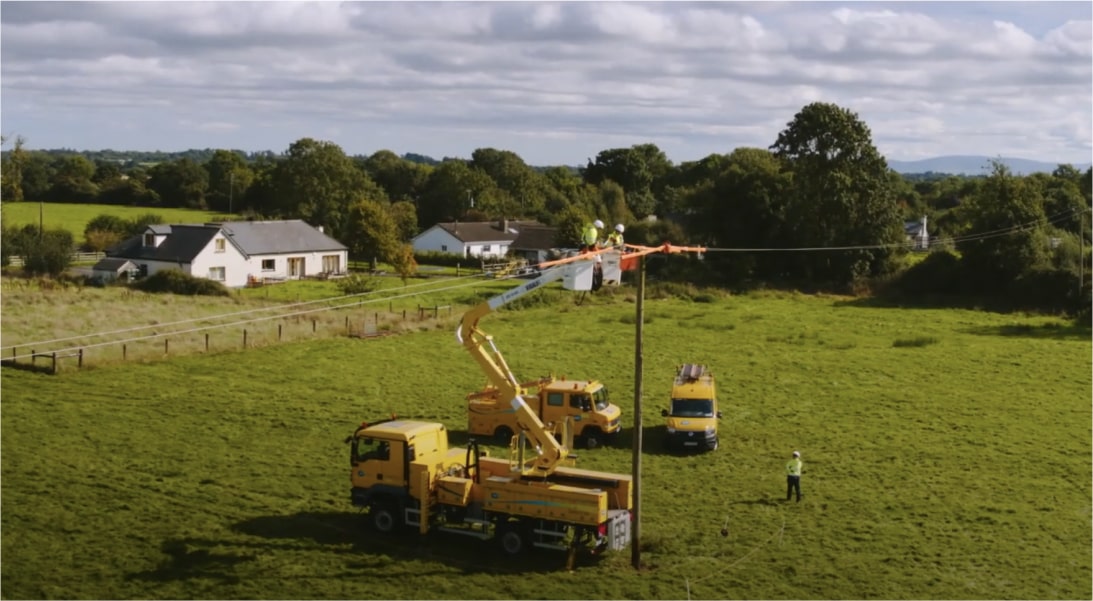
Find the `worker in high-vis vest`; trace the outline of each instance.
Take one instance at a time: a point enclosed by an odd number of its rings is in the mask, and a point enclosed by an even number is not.
[[[796,491],[796,499],[798,503],[801,498],[800,481],[803,465],[801,460],[799,451],[793,451],[792,458],[786,465],[787,485],[787,502],[791,499],[793,491]]]
[[[793,493],[797,490],[797,503],[801,503],[801,469],[804,465],[801,461],[801,455],[800,451],[794,451],[794,458],[790,459],[786,466],[786,500],[789,500]]]
[[[588,251],[597,250],[599,245],[600,230],[604,228],[604,223],[597,218],[593,223],[586,225],[582,233],[582,251]]]
[[[623,234],[625,230],[624,225],[620,223],[615,226],[614,231],[606,238],[605,247],[612,248],[622,249],[624,245],[624,241]]]

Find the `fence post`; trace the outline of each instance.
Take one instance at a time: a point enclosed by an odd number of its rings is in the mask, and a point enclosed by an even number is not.
[[[35,349],[31,349],[31,354],[32,362],[31,360],[32,366],[36,364],[36,353]]]
[[[278,324],[278,341],[281,341],[282,339],[282,324]]]
[[[57,372],[57,353],[54,351],[52,354],[52,373],[55,375]]]
[[[247,347],[247,330],[245,327],[243,330],[243,348],[246,349]]]
[[[169,350],[169,339],[165,338],[164,341],[164,351],[165,355],[168,354]]]
[[[82,369],[83,365],[83,348],[80,348],[78,352],[78,367]]]
[[[346,315],[345,320],[345,324],[346,332],[349,333],[350,331],[350,326],[349,317],[350,316]]]
[[[434,306],[434,319],[437,319],[439,315],[439,306]]]
[[[316,332],[316,328],[317,320],[313,318],[312,320],[313,332],[314,333]]]
[[[209,350],[209,333],[205,333],[205,351],[208,352]]]
[[[12,350],[12,363],[13,365],[17,363],[17,347],[13,347]]]
[[[127,354],[127,345],[125,344],[122,345],[123,357],[123,361],[126,360]]]
[[[406,310],[404,309],[402,313],[402,320],[405,321],[406,319]]]

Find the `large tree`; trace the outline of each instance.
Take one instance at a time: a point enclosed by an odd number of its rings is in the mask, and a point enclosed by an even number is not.
[[[218,149],[204,165],[209,177],[207,200],[209,208],[228,213],[233,213],[242,208],[246,192],[256,177],[247,164],[243,155],[238,151],[231,151]]]
[[[348,209],[344,235],[342,239],[353,255],[370,262],[371,268],[375,269],[377,261],[390,261],[401,249],[396,223],[384,205],[378,202],[366,199],[362,199],[352,204]]]
[[[971,226],[965,234],[966,240],[959,245],[967,283],[980,293],[1004,292],[1019,277],[1048,263],[1048,241],[1044,229],[1046,222],[1039,187],[1027,179],[1014,176],[1006,166],[999,161],[993,161],[991,173],[976,196],[971,201],[967,210]]]
[[[892,247],[884,246],[898,244],[903,236],[900,212],[894,197],[887,162],[873,145],[869,128],[854,112],[829,103],[816,102],[804,107],[779,135],[772,149],[793,177],[786,214],[787,225],[793,236],[791,240],[796,247],[859,247],[851,250],[826,250],[803,252],[798,257],[799,275],[809,280],[839,284],[847,284],[891,269]]]
[[[642,144],[626,148],[617,148],[601,151],[594,162],[590,160],[582,171],[582,175],[586,183],[597,185],[606,180],[611,180],[622,186],[625,191],[628,207],[636,218],[643,218],[658,211],[657,198],[663,190],[672,172],[672,165],[663,152],[655,144]]]
[[[149,170],[148,188],[156,193],[164,206],[197,209],[207,209],[205,194],[208,188],[208,174],[199,164],[188,158],[183,158],[176,161],[158,163]]]
[[[410,161],[398,156],[390,150],[380,150],[360,162],[362,168],[379,186],[383,188],[388,198],[393,202],[403,200],[414,201],[419,197],[425,185],[431,170],[430,166]]]
[[[23,181],[23,171],[27,161],[27,153],[24,149],[25,139],[21,136],[16,136],[11,152],[5,157],[0,165],[0,198],[5,202],[16,202],[24,200]]]
[[[345,231],[349,206],[363,198],[385,204],[387,199],[383,190],[334,143],[305,138],[292,143],[285,156],[277,163],[272,176],[273,211],[283,217],[301,218],[312,224],[326,227],[331,236],[340,239]]]

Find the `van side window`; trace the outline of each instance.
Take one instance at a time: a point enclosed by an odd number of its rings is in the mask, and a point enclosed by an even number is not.
[[[580,394],[582,395],[571,395],[570,400],[570,407],[585,410],[589,409],[591,405],[590,398],[586,395]]]
[[[564,394],[559,392],[552,392],[548,393],[547,402],[549,406],[561,407],[564,406]]]

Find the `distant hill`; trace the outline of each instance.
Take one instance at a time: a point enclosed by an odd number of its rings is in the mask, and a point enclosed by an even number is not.
[[[1007,166],[1016,175],[1026,175],[1038,172],[1051,173],[1057,168],[1058,164],[1054,163],[1017,158],[978,156],[957,156],[943,156],[914,161],[887,160],[889,167],[899,173],[910,174],[931,172],[958,175],[985,175],[989,174],[991,159],[997,159]],[[1090,163],[1073,165],[1082,172],[1090,168]]]

